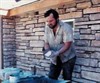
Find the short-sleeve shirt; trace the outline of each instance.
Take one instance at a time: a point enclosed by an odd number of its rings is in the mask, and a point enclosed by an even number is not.
[[[65,42],[68,42],[72,41],[73,42],[73,32],[72,28],[69,24],[61,22],[60,20],[58,26],[58,27],[56,32],[54,36],[53,29],[49,28],[50,27],[46,25],[45,30],[45,43],[48,43],[50,47],[50,50],[58,51],[59,50],[62,48]],[[67,50],[62,54],[60,56],[62,62],[66,62],[67,61],[75,56],[75,50],[73,44],[74,43],[72,43],[69,49]]]

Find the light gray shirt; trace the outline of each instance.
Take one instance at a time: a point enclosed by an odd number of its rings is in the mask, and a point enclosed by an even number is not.
[[[62,21],[59,21],[59,25],[56,32],[55,37],[53,31],[50,27],[49,29],[49,26],[46,25],[45,30],[45,43],[48,43],[50,47],[50,50],[57,51],[61,49],[63,47],[64,43],[64,42],[68,42],[72,41],[73,42],[73,32],[72,28],[69,24],[61,22]],[[64,52],[64,53],[60,55],[61,60],[63,63],[74,57],[76,53],[75,54],[75,50],[72,42],[72,44],[69,49]]]

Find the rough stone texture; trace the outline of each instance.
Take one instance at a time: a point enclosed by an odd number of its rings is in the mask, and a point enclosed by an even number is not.
[[[15,28],[14,24],[15,26],[15,22],[14,18],[10,17],[12,18],[8,18],[4,17],[3,20],[3,24],[4,22],[2,29],[3,27],[3,33],[2,31],[3,35],[2,34],[3,38],[3,56],[4,60],[3,61],[4,65],[3,63],[4,68],[7,67],[15,67],[16,65],[16,55],[15,57],[16,53],[15,54],[16,50],[16,43],[15,41],[16,37]]]
[[[80,35],[80,39],[92,39],[90,40],[95,39],[95,36],[93,35]]]
[[[84,2],[86,3],[81,3],[77,4],[77,8],[79,9],[83,9],[91,7],[91,2]]]
[[[86,40],[75,40],[75,45],[80,46],[90,46],[90,41]]]
[[[71,12],[71,13],[60,15],[60,19],[67,19],[75,18],[82,17],[82,12]],[[66,17],[67,18],[65,18],[65,17]]]
[[[100,68],[93,67],[89,67],[83,66],[82,65],[81,70],[94,72],[100,73]]]
[[[96,13],[98,14],[91,14],[90,16],[90,20],[100,20],[100,13]]]
[[[92,0],[92,3],[95,4],[99,4],[100,2],[100,0]]]
[[[96,41],[92,41],[91,46],[95,46],[100,47],[100,41],[94,40]]]
[[[100,33],[97,33],[95,34],[96,40],[100,40]]]
[[[84,14],[95,13],[99,13],[100,11],[100,7],[95,7],[97,8],[90,8],[84,9],[83,13],[84,11]]]
[[[74,70],[76,72],[81,72],[81,67],[77,65],[75,65]]]
[[[90,59],[83,58],[79,58],[76,60],[76,64],[81,65],[89,66],[90,62]]]
[[[82,71],[82,77],[88,79],[92,80],[91,79],[94,81],[100,82],[100,78],[98,77],[100,77],[100,73],[90,72],[86,71]]]
[[[78,25],[80,26],[75,26],[75,30],[76,28],[81,29],[88,28],[88,26],[86,25]]]
[[[82,18],[84,17],[80,18],[79,18],[74,21],[77,22],[82,22],[89,21],[89,18],[87,17]]]
[[[30,46],[33,47],[43,47],[44,43],[43,41],[30,41]]]
[[[77,10],[77,8],[70,8],[66,9],[66,12],[73,12]]]
[[[81,29],[80,32],[81,34],[85,33],[83,34],[87,34],[91,33],[91,29]]]
[[[92,25],[91,28],[91,30],[100,30],[100,25]]]
[[[77,4],[78,3],[87,2],[91,0],[75,0]]]

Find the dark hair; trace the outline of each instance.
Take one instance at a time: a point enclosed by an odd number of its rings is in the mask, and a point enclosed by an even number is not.
[[[57,11],[53,9],[49,9],[49,10],[45,12],[44,17],[48,17],[50,14],[53,14],[53,17],[56,19],[60,18],[59,17],[59,16]]]

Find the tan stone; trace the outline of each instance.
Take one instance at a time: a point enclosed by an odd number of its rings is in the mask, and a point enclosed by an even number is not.
[[[35,32],[35,35],[44,35],[44,32]]]
[[[89,1],[91,0],[74,0],[77,2],[75,3],[80,3]]]
[[[40,52],[32,51],[29,53],[33,54],[37,54],[35,55],[41,54],[42,56],[43,52]]]
[[[33,51],[38,51],[36,52],[42,51],[42,48],[33,48]]]
[[[37,21],[40,22],[45,22],[45,18],[41,18]]]
[[[71,12],[66,14],[60,15],[60,19],[64,19],[75,18],[82,17],[82,12]]]
[[[67,8],[71,8],[76,6],[76,3],[74,2],[70,4],[65,4],[65,6],[63,7]]]
[[[34,36],[26,37],[24,36],[19,38],[22,40],[39,40],[39,37],[38,36]]]
[[[7,22],[10,23],[8,22],[13,23],[16,21],[9,19],[3,19],[3,22]]]
[[[84,14],[95,13],[99,13],[100,11],[100,7],[95,7],[97,8],[88,8],[83,10]]]
[[[3,28],[15,28],[15,26],[13,25],[3,25]]]
[[[81,3],[77,4],[77,8],[79,9],[83,9],[91,7],[91,3],[89,2],[84,2],[86,3]]]
[[[17,30],[18,33],[31,33],[33,31],[31,30]]]
[[[72,12],[77,10],[77,8],[68,8],[67,7],[66,12]]]
[[[99,4],[100,2],[100,0],[92,0],[92,3],[95,4]]]
[[[20,27],[16,26],[16,30],[26,29],[24,28],[26,27],[20,26]]]
[[[44,46],[44,42],[42,41],[30,41],[30,46],[33,47],[43,47]]]
[[[34,24],[29,24],[31,25],[26,25],[25,29],[26,27],[26,29],[33,28],[34,28]]]
[[[23,18],[19,20],[21,21],[21,22],[30,20],[27,18]]]
[[[33,31],[34,32],[44,31],[44,28],[34,28]]]
[[[33,21],[28,21],[24,23],[26,24],[30,24],[37,23],[37,20],[31,20]]]
[[[34,24],[36,25],[34,26],[39,28],[44,26],[46,24],[42,23],[41,23]]]

